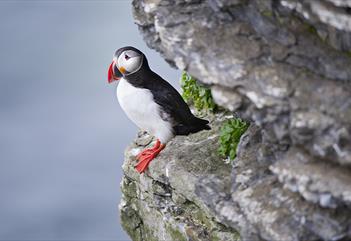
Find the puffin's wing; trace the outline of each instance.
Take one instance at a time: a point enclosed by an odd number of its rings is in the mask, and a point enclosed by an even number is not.
[[[162,111],[169,115],[173,122],[178,123],[190,124],[194,117],[191,112],[188,106],[175,88],[155,73],[154,73],[153,77],[148,84],[151,84],[150,89],[153,95],[154,99],[157,104],[161,106],[161,111]]]
[[[175,88],[155,73],[154,74],[152,80],[148,83],[151,84],[150,89],[154,97],[156,103],[161,106],[161,112],[164,112],[166,114],[163,118],[168,118],[172,119],[166,121],[171,121],[175,131],[177,135],[193,133],[199,131],[203,129],[211,129],[207,125],[209,121],[195,117],[191,112],[188,106]]]

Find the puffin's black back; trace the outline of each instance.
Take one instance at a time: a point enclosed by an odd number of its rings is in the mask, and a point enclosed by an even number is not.
[[[143,56],[143,65],[138,71],[134,73],[124,77],[129,83],[136,87],[141,88],[145,88],[151,91],[152,94],[156,103],[161,106],[161,116],[163,119],[172,123],[174,134],[179,135],[187,135],[190,133],[195,133],[205,129],[209,130],[208,121],[195,117],[191,112],[188,106],[175,88],[150,69],[147,60],[145,56]]]

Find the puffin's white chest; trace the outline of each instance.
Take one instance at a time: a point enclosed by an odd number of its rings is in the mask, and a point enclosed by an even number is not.
[[[154,101],[153,96],[150,90],[142,88],[137,88],[132,85],[122,78],[119,82],[117,89],[117,97],[120,105],[130,120],[131,120],[141,129],[146,130],[149,134],[154,135],[159,138],[162,143],[168,142],[173,136],[171,123],[165,121],[161,118],[160,113],[160,106]]]

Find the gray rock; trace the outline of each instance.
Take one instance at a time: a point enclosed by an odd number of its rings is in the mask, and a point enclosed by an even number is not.
[[[270,130],[272,140],[302,145],[312,155],[343,164],[351,164],[351,139],[350,135],[351,125],[351,91],[350,87],[351,73],[351,58],[347,54],[337,50],[316,35],[323,32],[328,36],[331,29],[346,40],[351,39],[347,27],[338,28],[318,18],[317,13],[322,14],[322,7],[333,5],[329,10],[338,18],[340,7],[345,15],[351,16],[345,6],[336,1],[305,1],[301,0],[277,1],[252,1],[227,2],[221,1],[198,1],[191,4],[185,1],[162,1],[154,5],[153,11],[145,11],[146,2],[134,1],[135,17],[147,44],[161,52],[164,57],[179,68],[187,70],[191,75],[208,84],[215,84],[212,91],[218,104],[232,110],[238,109],[242,116],[254,120],[256,124]],[[341,42],[343,47],[338,49],[349,51],[351,47]],[[308,126],[312,120],[299,121],[297,120],[315,118],[313,126]],[[326,119],[331,124],[326,126]],[[339,10],[333,12],[334,7]]]
[[[241,138],[233,166],[226,164],[217,154],[219,127],[225,117],[223,113],[212,117],[212,130],[184,137],[176,137],[150,166],[149,170],[141,176],[133,170],[134,157],[145,145],[149,145],[150,137],[139,136],[127,151],[124,165],[125,177],[122,184],[123,197],[121,208],[123,225],[134,240],[238,240],[250,241],[261,240],[279,241],[320,240],[351,240],[351,174],[351,56],[350,1],[332,0],[234,0],[230,1],[216,0],[134,0],[133,5],[134,18],[148,46],[157,50],[173,66],[186,71],[200,81],[210,86],[215,103],[253,123]]]
[[[220,125],[227,117],[223,114],[218,116],[211,122],[212,130],[204,131],[188,136],[178,136],[172,140],[156,159],[152,161],[147,171],[141,175],[134,170],[135,156],[144,148],[134,143],[126,150],[126,157],[123,167],[125,176],[121,185],[123,196],[120,206],[122,225],[133,240],[196,240],[201,241],[224,240],[240,240],[238,232],[230,226],[226,226],[215,218],[202,199],[196,194],[195,190],[199,180],[205,176],[212,175],[223,177],[230,179],[231,166],[217,156],[218,142],[218,134]],[[145,134],[139,136],[137,140],[144,138]],[[226,188],[230,191],[230,180]]]
[[[239,94],[220,86],[213,86],[211,89],[211,93],[214,100],[217,104],[231,111],[235,111],[236,110],[241,106],[242,102],[242,96]]]
[[[327,162],[321,163],[315,160],[303,151],[293,148],[291,148],[288,152],[283,160],[276,163],[270,167],[271,171],[278,176],[279,181],[283,183],[285,187],[295,192],[299,192],[304,198],[311,202],[316,203],[323,207],[336,208],[344,205],[349,207],[351,203],[351,170]]]
[[[146,173],[139,175],[134,169],[135,155],[142,149],[134,144],[127,149],[125,161],[123,167],[125,174],[122,184],[123,198],[120,205],[122,224],[134,240],[251,240],[338,240],[342,238],[350,238],[348,231],[351,224],[351,210],[339,208],[342,203],[349,204],[350,190],[348,171],[336,167],[332,170],[328,166],[322,167],[317,164],[310,164],[304,159],[295,160],[289,155],[298,152],[291,150],[282,162],[273,161],[277,152],[265,141],[260,128],[252,125],[242,137],[233,169],[216,155],[218,128],[226,116],[216,116],[217,120],[211,123],[213,130],[205,131],[186,137],[176,137],[169,143],[164,151],[151,164]],[[340,180],[333,179],[336,175],[340,176]],[[308,175],[312,170],[314,175]],[[301,199],[300,194],[307,200]]]

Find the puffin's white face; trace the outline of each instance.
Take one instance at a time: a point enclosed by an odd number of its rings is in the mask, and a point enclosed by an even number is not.
[[[143,58],[142,57],[139,53],[132,50],[125,50],[127,51],[123,51],[118,57],[114,57],[114,60],[117,66],[117,67],[122,74],[127,75],[131,74],[139,70],[142,65]]]

